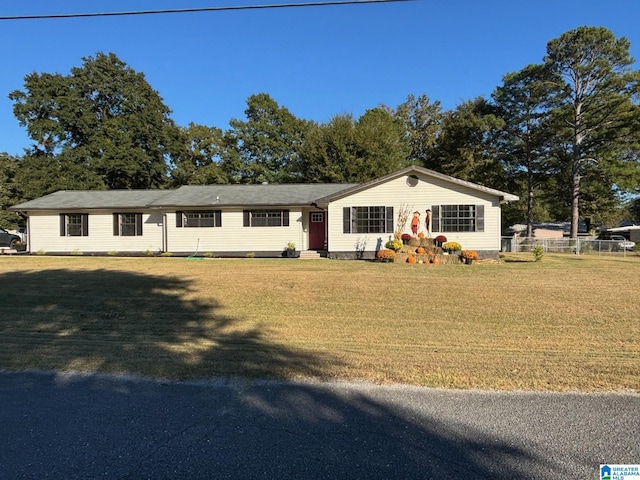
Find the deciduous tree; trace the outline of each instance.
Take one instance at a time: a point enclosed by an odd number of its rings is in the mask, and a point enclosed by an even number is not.
[[[31,73],[25,77],[24,91],[16,90],[8,96],[14,103],[14,114],[34,142],[29,154],[37,163],[51,160],[54,167],[48,173],[56,175],[56,165],[64,166],[63,170],[85,169],[97,176],[106,188],[147,188],[160,187],[166,182],[167,162],[173,147],[175,125],[169,117],[170,111],[160,96],[146,81],[143,74],[136,72],[113,54],[98,53],[95,57],[83,58],[83,66],[72,68],[70,74]]]

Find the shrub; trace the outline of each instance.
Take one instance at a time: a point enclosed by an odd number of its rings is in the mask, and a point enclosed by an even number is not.
[[[376,253],[376,257],[380,260],[394,260],[396,256],[396,252],[390,249],[381,249]]]
[[[536,262],[541,261],[545,253],[544,248],[540,245],[538,245],[533,248],[532,253]]]
[[[255,258],[255,252],[250,252],[246,254],[246,258]]]
[[[408,241],[412,239],[411,235],[407,233],[403,233],[401,236],[401,240],[404,241]]]
[[[172,255],[172,253],[170,252],[163,252],[159,255],[162,257],[171,257]]]
[[[434,240],[437,242],[442,243],[447,242],[447,240],[446,236],[442,235],[438,235]]]
[[[107,254],[109,256],[116,256],[118,255],[118,251],[112,250],[110,251],[108,251]]]

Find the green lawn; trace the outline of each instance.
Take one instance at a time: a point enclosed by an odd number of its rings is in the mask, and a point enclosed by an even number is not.
[[[35,369],[115,372],[174,379],[198,379],[216,376],[237,376],[286,379],[359,379],[383,383],[397,382],[436,387],[580,391],[640,390],[640,256],[615,257],[546,255],[542,262],[534,263],[530,254],[511,255],[507,262],[470,265],[383,264],[363,261],[230,259],[0,256],[0,332],[1,336],[0,369]]]

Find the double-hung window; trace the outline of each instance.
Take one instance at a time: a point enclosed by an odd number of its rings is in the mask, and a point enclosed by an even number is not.
[[[484,232],[484,205],[432,205],[432,218],[431,220],[433,232]]]
[[[142,213],[113,213],[113,236],[143,236],[143,224]]]
[[[379,206],[359,206],[355,207],[343,207],[343,233],[392,233],[394,229],[394,218],[393,207]]]
[[[193,228],[216,227],[222,227],[222,219],[221,210],[204,210],[202,211],[180,211],[176,212],[176,226],[179,227]]]
[[[263,209],[259,210],[243,210],[243,227],[284,227],[289,226],[289,210],[273,209]]]
[[[88,214],[82,213],[64,214],[60,214],[60,236],[88,236]]]

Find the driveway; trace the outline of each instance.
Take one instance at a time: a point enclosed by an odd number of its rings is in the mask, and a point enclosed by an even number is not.
[[[635,394],[607,394],[603,395],[458,391],[351,383],[293,383],[226,381],[199,383],[168,383],[123,377],[45,373],[4,373],[0,373],[0,478],[15,479],[383,479],[597,479],[600,463],[640,463],[640,396]]]

